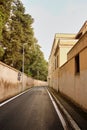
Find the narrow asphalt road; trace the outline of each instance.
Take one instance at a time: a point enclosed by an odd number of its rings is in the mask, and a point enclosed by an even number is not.
[[[63,128],[60,121],[58,116],[51,101],[47,92],[46,88],[42,87],[36,87],[30,90],[26,93],[9,102],[1,107],[0,108],[0,130],[63,130]]]

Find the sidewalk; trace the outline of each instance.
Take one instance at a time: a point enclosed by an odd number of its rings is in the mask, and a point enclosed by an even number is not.
[[[48,87],[48,88],[52,93],[53,91],[53,93],[60,102],[71,116],[77,123],[80,127],[81,129],[82,130],[87,130],[87,113],[85,112],[81,109],[75,105],[69,100],[66,98],[61,94],[57,92],[52,88]]]

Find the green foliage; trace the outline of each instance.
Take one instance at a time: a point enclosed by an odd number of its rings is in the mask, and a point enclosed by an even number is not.
[[[1,46],[0,48],[0,60],[1,60],[4,54],[4,50]]]
[[[31,15],[25,13],[25,9],[21,1],[19,0],[8,0],[10,1],[4,0],[4,1],[2,0],[2,5],[0,1],[0,7],[2,8],[2,12],[0,14],[0,26],[2,27],[0,31],[0,36],[2,36],[1,42],[3,43],[3,47],[4,46],[7,48],[3,54],[1,60],[7,64],[14,67],[15,68],[21,71],[22,71],[23,57],[23,44],[26,43],[28,44],[26,45],[24,45],[24,63],[25,63],[24,67],[24,71],[27,75],[31,75],[33,77],[37,79],[44,80],[46,80],[47,74],[47,63],[41,50],[40,51],[40,47],[37,43],[37,41],[35,37],[34,36],[34,32],[32,26],[34,20],[31,16]],[[7,11],[5,9],[6,7]]]
[[[2,34],[3,22],[3,18],[4,20],[2,12],[0,12],[0,41],[2,38]]]
[[[44,56],[41,50],[40,51],[40,46],[37,44],[35,44],[33,50],[31,51],[32,55],[31,53],[31,58],[30,63],[29,70],[34,78],[42,80],[47,80],[47,72],[48,68],[47,67],[48,65],[45,59],[44,60]]]
[[[7,1],[9,0],[0,0],[0,41],[2,38],[2,36],[1,36],[3,28],[7,21],[9,17],[11,8],[11,4],[12,0]]]

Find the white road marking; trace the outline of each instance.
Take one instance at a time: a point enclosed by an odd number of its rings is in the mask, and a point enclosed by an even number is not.
[[[0,107],[11,101],[20,96],[29,91],[31,90],[29,89],[25,91],[9,99],[1,103],[0,102]]]
[[[82,130],[80,128],[70,115],[65,109],[64,107],[58,100],[54,95],[52,92],[52,94],[53,96],[60,107],[63,111],[67,118],[74,130]]]
[[[47,91],[49,96],[52,102],[55,109],[60,120],[64,129],[65,130],[67,130],[67,126],[65,121],[61,113],[60,112],[60,111],[57,106],[54,100],[48,90]]]

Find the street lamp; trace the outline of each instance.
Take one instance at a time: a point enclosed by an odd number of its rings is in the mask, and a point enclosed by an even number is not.
[[[28,44],[26,43],[24,43],[23,46],[23,59],[22,72],[22,89],[24,89],[24,52],[25,54],[24,50],[24,46]]]

